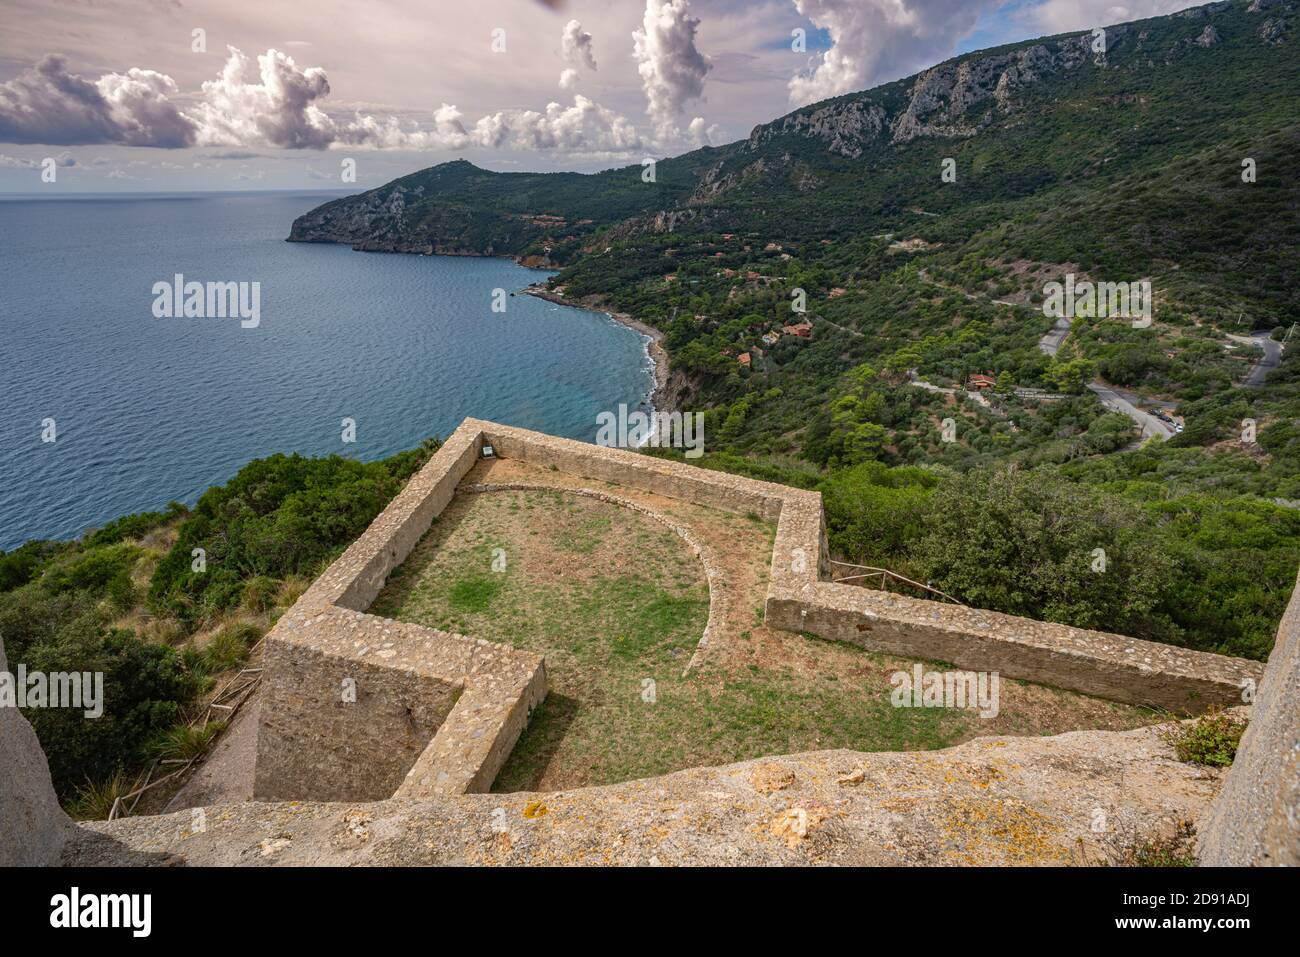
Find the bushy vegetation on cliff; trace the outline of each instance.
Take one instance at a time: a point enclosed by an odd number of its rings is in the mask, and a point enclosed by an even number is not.
[[[256,601],[266,582],[311,572],[342,545],[356,538],[426,459],[435,446],[429,445],[376,462],[364,463],[335,456],[324,458],[276,455],[248,464],[228,484],[205,491],[180,527],[177,542],[153,573],[148,595],[150,606],[193,625],[244,602]]]
[[[852,561],[896,571],[979,607],[1255,659],[1266,658],[1300,564],[1300,511],[1248,496],[1179,492],[1158,482],[1073,482],[1059,469],[1020,471],[981,468],[967,473],[865,464],[831,473],[822,484],[831,548]]]
[[[86,801],[101,814],[115,790],[127,790],[150,760],[196,737],[205,743],[205,728],[192,733],[187,724],[220,677],[239,667],[253,644],[319,571],[361,532],[438,446],[432,439],[419,448],[376,462],[278,455],[249,463],[225,485],[206,491],[192,511],[176,503],[166,510],[123,517],[75,542],[32,541],[0,557],[0,632],[11,671],[103,673],[103,716],[88,720],[81,709],[41,707],[24,708],[48,758],[56,790],[73,806],[79,796],[110,795],[107,802]],[[203,571],[196,570],[194,549],[204,549]]]

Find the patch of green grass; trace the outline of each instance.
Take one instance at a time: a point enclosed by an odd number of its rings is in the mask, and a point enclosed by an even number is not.
[[[591,554],[609,533],[612,525],[612,518],[608,516],[601,516],[585,522],[576,527],[565,529],[555,537],[555,544],[563,550],[582,554]]]
[[[482,613],[487,610],[501,589],[504,580],[498,575],[492,574],[471,573],[454,582],[448,590],[448,602],[451,608],[458,612],[471,613]]]
[[[68,804],[68,810],[71,816],[78,820],[103,820],[107,818],[115,802],[119,797],[124,798],[138,786],[139,779],[120,771],[103,780],[99,781],[87,781],[85,785],[78,790]]]
[[[204,672],[211,675],[235,668],[245,660],[249,650],[261,637],[261,630],[256,626],[249,623],[236,623],[224,626],[203,648]]]
[[[226,721],[213,721],[198,729],[187,725],[178,725],[169,729],[161,734],[152,742],[149,750],[154,757],[161,760],[174,759],[187,760],[201,756],[206,752],[213,739],[226,727]]]

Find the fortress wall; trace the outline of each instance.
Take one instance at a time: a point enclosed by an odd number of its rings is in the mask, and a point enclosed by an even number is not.
[[[536,668],[521,685],[504,688],[476,684],[461,697],[434,739],[418,759],[393,796],[397,798],[422,798],[437,794],[487,793],[535,710],[544,699],[547,689],[545,668],[540,659]]]
[[[456,683],[325,652],[306,644],[268,639],[264,653],[264,672],[253,796],[260,800],[369,801],[390,798],[444,721],[462,690]],[[344,679],[355,681],[355,701],[344,700]]]
[[[1259,686],[1249,725],[1207,821],[1200,828],[1200,863],[1207,866],[1300,865],[1300,586],[1298,582],[1278,631],[1275,645]]]
[[[786,487],[649,456],[630,450],[602,447],[485,422],[466,420],[484,432],[484,442],[492,445],[502,457],[512,458],[542,467],[553,467],[562,472],[688,501],[734,513],[754,512],[767,521],[776,522],[786,497],[795,490]]]
[[[1199,714],[1212,705],[1240,705],[1249,682],[1257,682],[1264,668],[1259,663],[1124,637],[845,585],[823,582],[800,589],[772,589],[767,600],[767,621],[774,627],[806,632],[893,655],[949,663],[960,669],[991,672],[1132,704],[1164,708],[1177,713]]]
[[[777,523],[767,606],[768,625],[848,642],[902,656],[949,662],[970,670],[989,671],[1129,703],[1165,708],[1182,713],[1200,713],[1212,704],[1240,705],[1244,689],[1263,675],[1260,663],[1104,633],[830,582],[829,556],[820,495],[619,449],[605,448],[484,422],[468,422],[503,457],[735,512],[753,511]]]
[[[789,490],[777,524],[765,618],[769,626],[808,633],[900,656],[951,663],[963,669],[992,672],[1133,704],[1164,708],[1180,713],[1200,713],[1212,705],[1241,705],[1245,689],[1258,683],[1264,668],[1257,662],[1062,625],[828,581],[830,566],[820,494]]]
[[[381,591],[388,576],[408,555],[452,499],[456,486],[477,460],[481,443],[475,431],[460,428],[439,450],[367,530],[340,559],[342,578],[335,583],[331,595],[332,603],[363,612]]]
[[[1188,712],[1241,701],[1242,687],[1261,678],[1263,667],[1253,662],[832,582],[820,494],[468,418],[357,541],[318,580],[269,635],[268,695],[259,732],[257,795],[347,799],[393,794],[413,797],[488,789],[546,688],[541,656],[364,614],[392,570],[405,558],[449,502],[486,443],[500,456],[740,514],[753,512],[777,524],[766,607],[767,623],[910,658],[948,662],[967,670],[989,671],[1125,702]],[[338,690],[343,676],[365,677],[357,685],[370,693],[365,707],[341,713]]]
[[[830,577],[831,569],[821,499],[819,493],[803,492],[791,496],[782,508],[774,541],[770,577],[772,587],[783,588],[802,587]]]

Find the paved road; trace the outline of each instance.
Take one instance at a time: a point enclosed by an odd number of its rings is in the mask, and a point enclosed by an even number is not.
[[[1254,364],[1242,383],[1242,387],[1258,389],[1262,387],[1268,374],[1280,364],[1284,348],[1282,343],[1272,339],[1269,332],[1259,331],[1247,336],[1230,334],[1229,339],[1244,344],[1256,345],[1263,349],[1263,355]]]
[[[1055,357],[1068,334],[1070,329],[1071,321],[1068,317],[1060,317],[1055,322],[1053,326],[1039,341],[1039,347],[1045,354]]]
[[[1123,413],[1132,419],[1142,429],[1142,439],[1157,435],[1167,439],[1176,434],[1173,428],[1153,415],[1138,408],[1123,394],[1113,388],[1097,382],[1088,383],[1088,388],[1096,394],[1104,406],[1112,411]]]

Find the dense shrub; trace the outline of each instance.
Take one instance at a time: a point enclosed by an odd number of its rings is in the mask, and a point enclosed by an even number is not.
[[[832,474],[821,486],[828,529],[828,540],[833,551],[861,564],[891,566],[894,571],[906,574],[910,569],[897,567],[909,544],[921,536],[930,490],[939,482],[939,474],[931,470],[913,467],[890,468],[869,461]]]
[[[932,493],[923,517],[925,528],[906,553],[921,576],[963,601],[976,606],[1061,623],[1167,641],[1178,632],[1158,608],[1175,578],[1176,567],[1160,546],[1158,532],[1140,507],[1064,480],[1049,470],[1026,473],[1001,470],[978,471],[944,481]]]
[[[157,567],[150,584],[149,599],[152,606],[194,622],[233,607],[245,597],[245,581],[257,577],[280,578],[294,574],[309,574],[359,534],[428,457],[430,445],[377,462],[363,463],[335,456],[313,459],[295,455],[277,455],[248,464],[227,485],[207,490],[181,525],[177,542]],[[205,568],[194,571],[194,550],[203,548]]]
[[[1232,764],[1246,726],[1245,722],[1222,710],[1214,710],[1191,724],[1175,726],[1166,736],[1180,761],[1216,767],[1225,767]]]
[[[12,667],[21,659],[29,671],[103,672],[103,716],[88,720],[82,710],[63,708],[24,709],[24,713],[36,731],[48,759],[56,790],[65,797],[90,780],[105,778],[122,769],[136,766],[148,758],[148,745],[155,735],[175,725],[195,692],[194,678],[183,668],[179,656],[169,647],[144,642],[128,631],[106,629],[92,613],[68,622],[51,641],[28,646],[20,657],[8,655]]]

